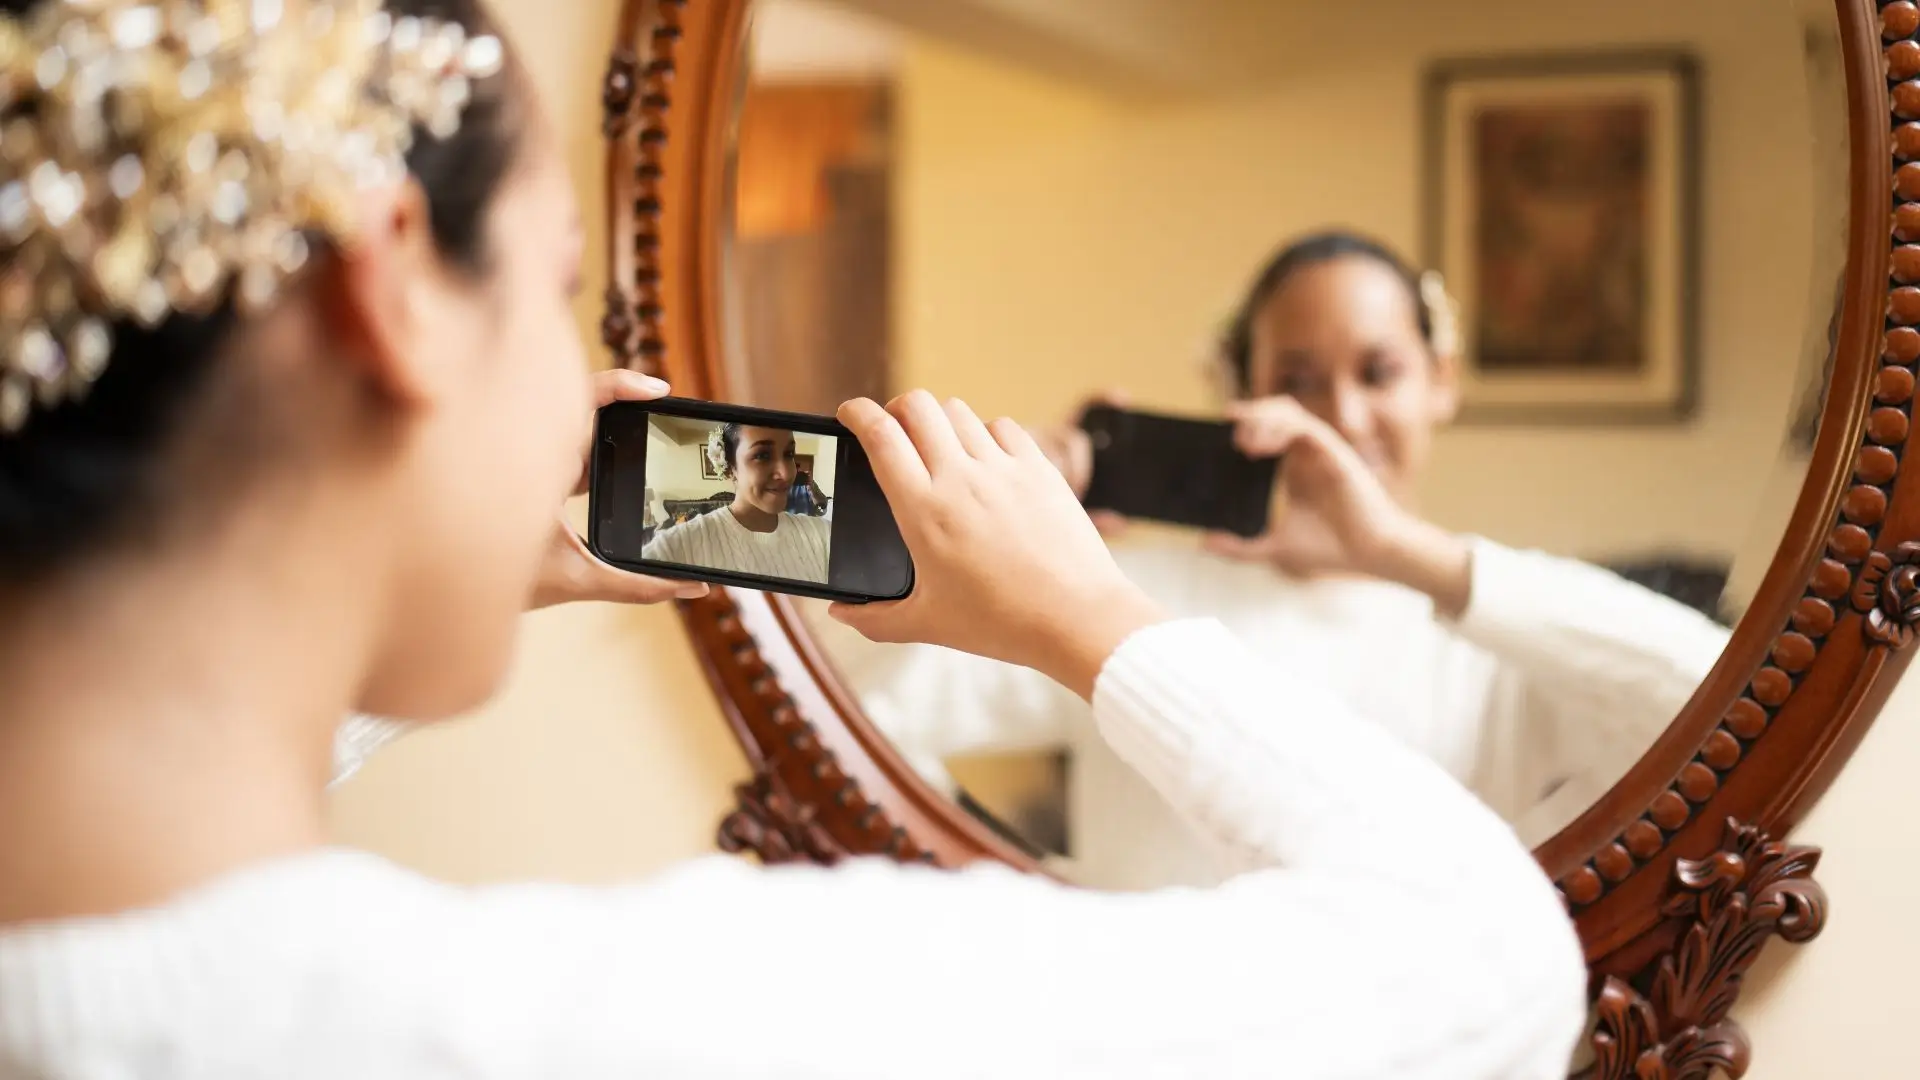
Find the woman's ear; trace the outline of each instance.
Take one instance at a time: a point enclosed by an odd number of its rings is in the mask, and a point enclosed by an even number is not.
[[[361,366],[370,383],[391,400],[406,406],[424,406],[437,398],[456,376],[450,350],[427,347],[435,305],[447,302],[441,294],[449,287],[432,236],[430,213],[425,194],[417,182],[408,179],[398,184],[365,191],[360,198],[358,228],[339,248],[337,283],[328,309],[336,330],[347,341],[346,353]]]

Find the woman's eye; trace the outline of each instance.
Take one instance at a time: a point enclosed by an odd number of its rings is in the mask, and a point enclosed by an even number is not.
[[[1369,386],[1386,386],[1395,381],[1402,374],[1402,367],[1398,362],[1382,360],[1368,365],[1364,371],[1363,376]]]

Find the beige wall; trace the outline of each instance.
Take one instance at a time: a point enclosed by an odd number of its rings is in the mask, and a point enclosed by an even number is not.
[[[728,486],[727,482],[708,479],[703,476],[702,460],[705,455],[704,445],[676,443],[658,431],[650,429],[648,434],[647,483],[658,499],[703,499]]]
[[[584,607],[532,616],[513,677],[498,703],[470,720],[414,736],[386,752],[338,795],[334,812],[337,837],[458,881],[540,877],[590,881],[645,873],[710,849],[713,826],[729,802],[728,786],[745,772],[672,613]],[[1828,850],[1820,872],[1835,901],[1831,930],[1750,992],[1743,1010],[1756,1042],[1755,1080],[1837,1077],[1896,1080],[1909,1074],[1898,1040],[1886,1038],[1910,1012],[1909,974],[1920,964],[1920,941],[1907,914],[1920,891],[1920,874],[1905,857],[1906,823],[1920,818],[1920,790],[1904,772],[1920,766],[1920,682],[1897,697],[1839,785],[1801,833]],[[615,0],[504,0],[503,12],[556,116],[577,176],[595,251],[601,249],[599,84]],[[1225,275],[1213,259],[1171,287],[1193,313],[1216,312],[1237,285],[1236,275],[1285,222],[1270,220],[1248,233]],[[1275,154],[1276,171],[1259,190],[1286,184],[1324,200],[1346,187],[1358,194],[1382,190],[1383,178],[1336,160],[1315,162]],[[1729,189],[1716,194],[1738,208],[1709,238],[1746,254],[1736,273],[1767,262],[1772,250],[1728,227],[1732,221],[1772,219],[1767,201]],[[1780,340],[1738,324],[1768,315],[1760,298],[1724,295],[1709,305],[1709,322],[1755,348]],[[1069,401],[1072,385],[1036,367],[1029,397],[1008,407],[1039,410]],[[1191,357],[1199,323],[1167,326],[1141,355]],[[594,261],[580,308],[582,332],[592,335],[604,278]],[[1078,348],[1089,332],[1076,321],[1053,333],[1030,318],[1041,345]],[[1411,211],[1393,210],[1390,191],[1375,199],[1395,236],[1411,235]],[[1043,241],[1103,242],[1064,224],[1034,238]],[[1172,202],[1184,187],[1176,170],[1165,169],[1156,182]],[[1045,124],[1086,105],[1070,102],[1040,119],[1037,150],[1045,152]],[[1720,131],[1728,146],[1750,144],[1759,131]],[[1083,175],[1089,198],[1097,197],[1102,176]],[[1757,294],[1777,302],[1787,293],[1782,283]],[[1755,79],[1741,91],[1766,95],[1765,79]],[[1778,968],[1792,949],[1779,947],[1769,963]],[[1134,239],[1151,230],[1147,221],[1127,228]],[[970,378],[956,366],[949,388]],[[1102,310],[1123,315],[1120,296]],[[1762,49],[1767,34],[1756,34],[1747,44]]]

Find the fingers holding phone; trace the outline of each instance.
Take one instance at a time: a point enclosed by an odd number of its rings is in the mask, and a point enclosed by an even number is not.
[[[563,603],[581,601],[647,604],[702,597],[708,590],[704,584],[664,579],[634,573],[609,565],[594,554],[562,513],[558,519],[527,607],[537,609]],[[637,402],[656,400],[667,395],[670,389],[665,381],[633,370],[613,369],[597,373],[592,380],[595,409],[620,401]],[[588,447],[583,451],[581,474],[572,495],[588,495],[590,484],[591,429]]]
[[[1076,497],[1084,502],[1091,488],[1095,463],[1094,441],[1084,423],[1088,413],[1096,409],[1125,409],[1130,398],[1123,392],[1110,390],[1090,399],[1078,410],[1070,423],[1053,427],[1030,429],[1029,433],[1041,450],[1067,480]],[[1107,509],[1091,508],[1089,514],[1096,528],[1104,537],[1113,538],[1125,533],[1129,521],[1123,514]]]
[[[1285,507],[1260,537],[1208,536],[1208,549],[1227,557],[1270,563],[1291,576],[1308,577],[1326,573],[1360,573],[1382,577],[1386,563],[1418,521],[1395,500],[1369,466],[1338,432],[1290,397],[1277,397],[1237,403],[1228,409],[1228,418],[1234,422],[1234,444],[1251,458],[1286,458],[1286,467],[1277,476]]]
[[[1076,498],[1084,498],[1091,479],[1092,469],[1092,446],[1088,434],[1076,425],[1032,429],[1029,434],[1044,456],[1061,474]]]
[[[1007,419],[985,424],[961,401],[941,402],[918,390],[882,407],[864,398],[844,405],[839,418],[863,445],[913,559],[917,579],[911,597],[892,603],[835,606],[834,616],[874,640],[926,642],[1036,668],[1085,696],[1110,652],[1130,633],[1161,618],[1148,600],[1121,574],[1063,474],[1034,437]]]

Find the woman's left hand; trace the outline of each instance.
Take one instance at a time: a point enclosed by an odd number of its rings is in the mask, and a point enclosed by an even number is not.
[[[1358,574],[1397,582],[1430,594],[1443,612],[1457,614],[1465,608],[1471,589],[1471,557],[1468,542],[1427,522],[1401,505],[1339,433],[1288,396],[1234,404],[1227,413],[1236,423],[1235,443],[1242,452],[1255,458],[1285,457],[1279,485],[1287,498],[1264,535],[1252,539],[1221,533],[1208,535],[1207,549],[1227,557],[1269,563],[1289,576],[1305,578],[1334,574]]]
[[[597,601],[644,604],[702,597],[709,591],[707,584],[650,577],[615,568],[595,558],[562,512],[558,520],[529,605],[530,610],[572,601]],[[670,393],[666,382],[631,370],[615,369],[598,373],[594,379],[595,410],[617,401],[655,400]],[[585,495],[588,489],[591,430],[582,451],[582,469],[573,496]]]

